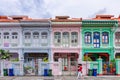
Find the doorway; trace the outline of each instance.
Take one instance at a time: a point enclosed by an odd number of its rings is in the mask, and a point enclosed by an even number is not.
[[[79,63],[77,63],[78,55],[77,53],[54,53],[54,61],[58,61],[59,58],[63,59],[62,60],[62,71],[63,75],[76,75],[77,68],[77,64]]]
[[[101,57],[103,61],[109,61],[109,54],[108,53],[86,53],[84,54],[84,58],[86,57],[87,54],[87,56],[91,61],[97,61],[98,58]],[[85,59],[84,60],[85,60]]]
[[[48,58],[48,54],[46,53],[25,53],[24,56],[24,61],[25,59],[24,64],[24,70],[26,71],[24,71],[26,75],[38,75],[38,67],[39,67],[38,63],[39,59],[43,60],[44,58]]]

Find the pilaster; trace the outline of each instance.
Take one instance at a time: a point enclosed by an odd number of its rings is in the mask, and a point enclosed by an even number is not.
[[[102,75],[103,74],[102,69],[102,59],[100,58],[98,58],[97,62],[98,60],[98,75]]]
[[[119,69],[120,65],[120,59],[116,59],[116,74],[119,75],[120,75],[120,67]]]

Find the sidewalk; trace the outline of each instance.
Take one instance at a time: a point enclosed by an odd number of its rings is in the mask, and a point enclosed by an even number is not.
[[[41,76],[6,76],[4,77],[0,77],[0,80],[76,80],[76,77],[78,76],[50,76],[52,77],[46,76],[47,77]],[[95,76],[97,77],[91,76],[84,76],[84,79],[81,80],[120,80],[120,76]]]

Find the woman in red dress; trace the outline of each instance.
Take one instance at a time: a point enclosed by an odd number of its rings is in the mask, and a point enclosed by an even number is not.
[[[82,64],[79,64],[78,69],[78,74],[77,79],[82,78]]]

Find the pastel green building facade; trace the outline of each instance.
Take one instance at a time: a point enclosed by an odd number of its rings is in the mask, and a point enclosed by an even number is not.
[[[92,61],[96,61],[100,56],[103,60],[104,61],[109,61],[113,59],[114,59],[114,52],[113,39],[114,29],[118,26],[114,25],[118,23],[118,22],[114,20],[83,20],[82,23],[82,51],[83,61],[84,59],[84,58],[86,55],[92,59]]]

